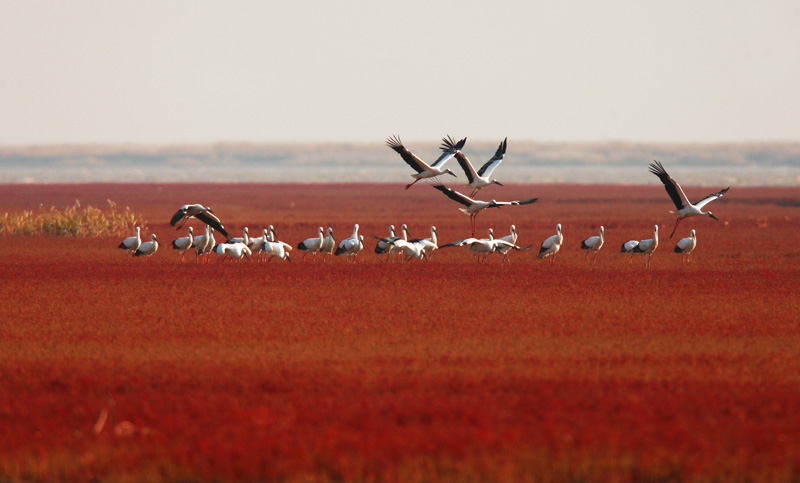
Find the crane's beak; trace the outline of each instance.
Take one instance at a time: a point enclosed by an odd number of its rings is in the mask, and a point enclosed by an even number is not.
[[[717,217],[710,213],[709,212],[709,217],[717,221],[719,221]]]
[[[494,184],[496,184],[500,186],[504,186],[503,184],[498,181],[494,181]]]
[[[454,177],[456,177],[458,176],[451,171],[448,171],[449,174]]]

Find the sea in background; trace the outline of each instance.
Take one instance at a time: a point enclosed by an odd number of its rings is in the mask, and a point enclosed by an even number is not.
[[[409,182],[412,171],[393,150],[381,143],[317,143],[295,144],[216,143],[218,144],[153,146],[141,145],[84,145],[0,146],[0,184],[35,183],[149,182],[172,183],[218,182],[223,183],[250,182],[292,183],[367,182]],[[651,184],[655,181],[646,166],[656,158],[684,185],[734,186],[800,186],[800,143],[657,144],[617,142],[579,143],[558,143],[510,141],[506,157],[493,176],[505,183]],[[493,155],[498,142],[469,142],[463,151],[477,169]],[[439,153],[436,143],[405,142],[406,147],[426,161],[435,160]],[[464,175],[454,159],[449,166],[464,183]]]

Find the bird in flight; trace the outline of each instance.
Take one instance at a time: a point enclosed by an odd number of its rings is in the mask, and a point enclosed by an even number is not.
[[[191,205],[184,205],[171,217],[170,225],[174,226],[178,225],[176,229],[180,229],[189,218],[194,217],[218,231],[228,238],[229,235],[218,218],[209,207],[205,207],[199,204],[193,204]]]
[[[708,195],[694,204],[690,202],[679,184],[672,178],[668,174],[661,163],[655,160],[649,166],[650,172],[656,175],[664,185],[666,190],[676,207],[676,210],[670,212],[678,215],[677,219],[670,237],[671,239],[674,234],[680,221],[685,218],[693,216],[707,216],[715,220],[719,221],[717,217],[713,215],[711,211],[703,212],[702,209],[705,205],[723,196],[729,189],[729,187]]]
[[[467,207],[465,208],[458,208],[464,213],[470,216],[472,232],[474,238],[476,229],[475,222],[475,218],[479,212],[487,208],[497,208],[508,205],[524,205],[536,202],[539,198],[535,198],[526,200],[500,201],[493,200],[487,201],[476,200],[450,188],[440,185],[434,185],[433,187],[440,191],[453,200]]]
[[[434,178],[444,174],[449,174],[455,177],[456,175],[451,170],[444,167],[446,162],[450,160],[466,143],[466,137],[456,143],[450,136],[443,138],[442,154],[431,166],[407,149],[402,143],[398,136],[393,136],[386,139],[386,144],[398,153],[406,163],[414,169],[417,173],[410,175],[416,179],[411,183],[405,186],[406,190],[422,179]]]

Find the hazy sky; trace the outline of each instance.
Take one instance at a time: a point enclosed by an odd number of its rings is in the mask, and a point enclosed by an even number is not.
[[[379,142],[394,132],[404,139],[436,142],[446,133],[481,140],[509,138],[548,141],[630,140],[635,141],[699,141],[800,140],[800,4],[797,0],[621,1],[408,1],[249,2],[163,1],[20,1],[0,2],[0,144],[125,142],[148,143],[237,141],[336,141]]]

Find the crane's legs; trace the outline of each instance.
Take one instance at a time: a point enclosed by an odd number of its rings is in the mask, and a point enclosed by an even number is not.
[[[411,183],[405,186],[406,191],[408,189],[421,179],[422,178],[417,178],[416,180]]]
[[[677,218],[677,219],[672,232],[670,236],[670,240],[675,233],[679,222],[684,218],[682,217]]]

